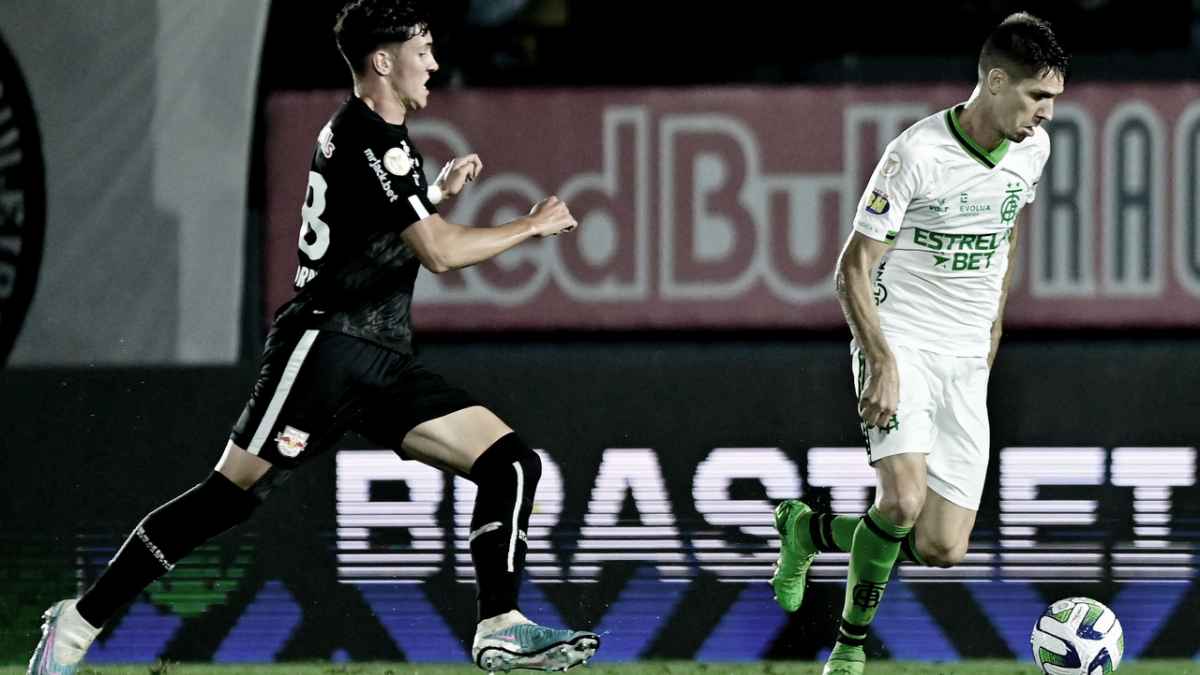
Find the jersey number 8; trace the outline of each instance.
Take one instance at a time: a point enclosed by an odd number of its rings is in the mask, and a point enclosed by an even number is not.
[[[321,216],[326,208],[325,197],[328,185],[324,177],[320,174],[310,170],[306,198],[301,210],[302,225],[298,243],[299,249],[312,261],[317,261],[325,255],[330,243],[330,233],[328,224],[321,220]]]

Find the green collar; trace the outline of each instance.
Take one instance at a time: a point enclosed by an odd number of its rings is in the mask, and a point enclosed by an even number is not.
[[[990,169],[998,165],[1006,154],[1010,146],[1010,141],[1006,138],[993,150],[989,152],[981,146],[962,129],[958,119],[959,109],[963,106],[956,106],[947,110],[946,115],[947,126],[954,137],[967,153]]]

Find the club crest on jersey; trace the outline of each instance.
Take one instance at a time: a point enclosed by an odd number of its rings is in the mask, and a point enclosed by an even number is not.
[[[278,449],[281,454],[286,457],[293,458],[297,457],[305,448],[309,437],[309,433],[301,431],[290,426],[285,426],[283,430],[275,436],[275,441]]]
[[[399,176],[407,175],[413,169],[413,161],[409,154],[406,146],[401,147],[393,147],[386,152],[383,157],[383,162],[384,166],[389,173]]]
[[[1022,183],[1008,183],[1006,191],[1006,195],[1001,204],[1000,210],[1001,214],[1001,223],[1007,225],[1013,223],[1020,208],[1020,196],[1023,190]]]
[[[889,210],[890,206],[887,195],[881,191],[873,189],[866,201],[865,210],[869,213],[880,215],[884,214]]]

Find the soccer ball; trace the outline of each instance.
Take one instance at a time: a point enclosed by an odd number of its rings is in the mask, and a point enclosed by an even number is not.
[[[1119,667],[1124,649],[1123,631],[1115,614],[1103,604],[1090,598],[1072,597],[1054,602],[1038,620],[1032,632],[1031,643],[1035,662],[1045,675],[1100,675],[1114,672]]]

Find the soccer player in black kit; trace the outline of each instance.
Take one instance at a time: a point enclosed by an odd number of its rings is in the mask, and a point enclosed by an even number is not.
[[[564,204],[553,196],[536,204],[528,215],[497,227],[475,228],[448,223],[437,214],[437,203],[456,194],[483,169],[477,155],[450,160],[431,186],[425,182],[422,158],[407,134],[406,116],[427,106],[427,80],[436,69],[427,5],[416,0],[353,0],[342,9],[334,29],[338,45],[353,73],[354,92],[319,134],[311,165],[299,239],[294,298],[277,310],[251,396],[214,471],[204,481],[144,517],[97,580],[80,598],[60,601],[46,611],[42,637],[30,662],[30,674],[74,673],[104,623],[197,546],[249,518],[270,490],[301,464],[330,448],[349,429],[408,458],[465,476],[478,486],[469,541],[478,584],[478,623],[471,654],[483,670],[564,670],[590,659],[600,644],[595,633],[542,627],[527,620],[517,608],[517,590],[526,552],[525,535],[541,470],[539,456],[493,413],[422,365],[412,352],[410,302],[420,266],[437,273],[481,263],[529,239],[567,232],[578,225]]]

